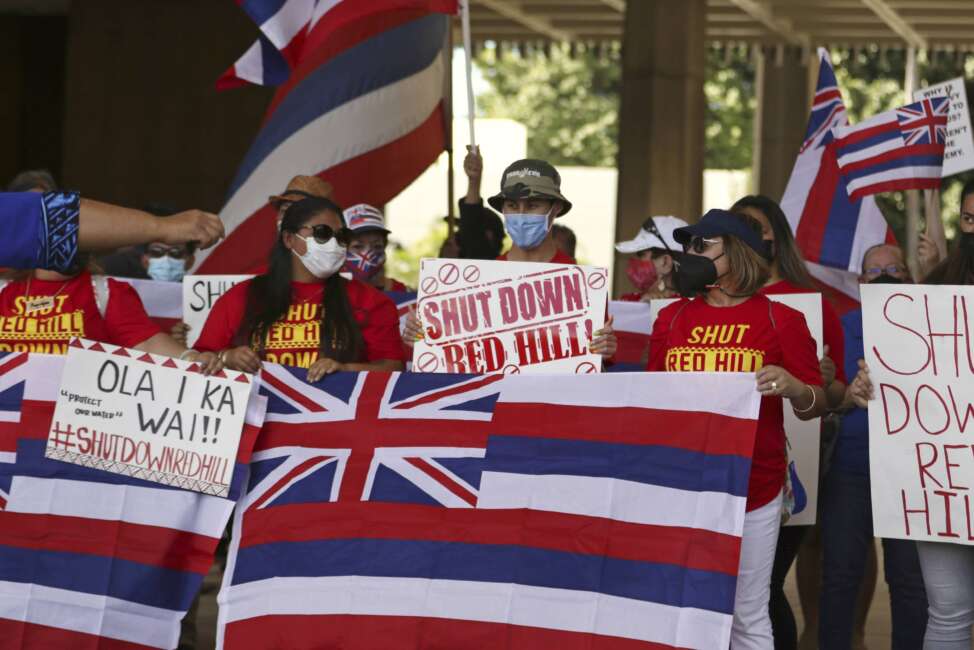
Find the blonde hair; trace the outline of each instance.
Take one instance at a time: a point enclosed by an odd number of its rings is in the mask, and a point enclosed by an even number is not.
[[[749,245],[734,235],[723,235],[724,251],[728,261],[728,269],[727,279],[731,289],[734,293],[742,295],[751,295],[758,292],[767,282],[770,276],[770,265],[767,259]],[[747,214],[734,213],[757,233],[761,233],[761,224]]]

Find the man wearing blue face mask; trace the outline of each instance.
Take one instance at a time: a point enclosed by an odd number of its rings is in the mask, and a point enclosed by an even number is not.
[[[567,213],[573,205],[560,192],[560,175],[554,167],[546,161],[535,159],[521,159],[509,165],[503,173],[500,192],[487,200],[491,207],[503,213],[505,226],[513,244],[510,250],[497,258],[502,260],[575,264],[575,259],[562,251],[557,245],[551,232],[554,219]]]
[[[195,246],[190,244],[168,244],[159,240],[145,245],[126,248],[101,258],[98,263],[104,273],[109,276],[139,279],[148,279],[171,282],[181,282],[184,276],[195,262]],[[169,217],[178,213],[174,208],[161,204],[150,204],[144,210],[160,219]]]

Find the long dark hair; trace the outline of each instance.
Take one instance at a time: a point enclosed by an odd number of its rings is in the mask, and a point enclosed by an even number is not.
[[[749,195],[740,199],[731,207],[731,211],[740,212],[747,208],[757,209],[769,220],[774,239],[774,261],[782,278],[792,284],[809,289],[814,288],[814,282],[799,252],[789,223],[778,203],[768,197],[761,195]]]
[[[314,197],[291,203],[284,213],[278,235],[270,254],[266,273],[255,277],[248,288],[245,315],[234,337],[234,345],[251,345],[259,354],[263,352],[267,334],[272,326],[286,315],[292,301],[292,252],[284,246],[284,232],[295,233],[313,217],[326,211],[336,213],[344,224],[342,209],[326,198]],[[319,355],[343,362],[358,361],[364,346],[362,334],[349,301],[346,288],[347,281],[336,273],[324,281],[319,351]]]

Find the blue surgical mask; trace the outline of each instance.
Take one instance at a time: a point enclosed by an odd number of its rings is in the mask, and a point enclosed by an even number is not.
[[[511,213],[504,215],[506,229],[512,240],[514,245],[522,249],[529,250],[536,248],[543,242],[549,231],[549,215]]]
[[[151,279],[159,281],[176,282],[182,281],[185,274],[185,261],[181,259],[176,259],[167,255],[156,258],[149,258],[148,263],[147,274]]]

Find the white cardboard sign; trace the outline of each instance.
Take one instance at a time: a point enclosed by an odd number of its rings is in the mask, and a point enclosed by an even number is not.
[[[413,372],[482,373],[504,372],[589,373],[601,371],[601,357],[588,350],[593,334],[604,325],[607,300],[608,274],[605,268],[588,266],[472,260],[422,259],[420,269],[417,314],[422,324],[424,337],[414,345]]]
[[[974,169],[974,135],[972,131],[964,78],[960,77],[914,91],[914,101],[936,97],[949,96],[950,102],[947,125],[947,131],[942,171],[942,178]]]
[[[784,408],[784,426],[787,438],[789,469],[792,480],[792,487],[796,494],[794,510],[785,526],[813,525],[816,521],[818,495],[821,433],[821,419],[800,420],[790,408]],[[800,294],[775,294],[766,296],[771,300],[782,303],[803,313],[809,330],[816,343],[818,359],[823,356],[823,327],[821,303],[821,295],[817,293]],[[675,300],[651,300],[651,322],[654,323],[659,311]],[[799,492],[799,486],[805,497],[803,501]]]
[[[195,364],[76,338],[72,341],[64,366],[45,453],[45,457],[221,497],[228,494],[248,403],[254,386],[254,377],[240,372],[221,372],[219,376],[204,377]]]
[[[192,348],[200,335],[211,310],[216,301],[231,288],[235,285],[253,277],[252,275],[186,275],[182,281],[183,311],[183,320],[190,328],[187,335],[187,341],[188,347]]]
[[[974,315],[974,286],[898,285],[863,285],[862,290],[864,350],[876,396],[868,407],[871,484],[875,536],[974,545],[974,496],[974,444],[974,345],[970,342]]]

